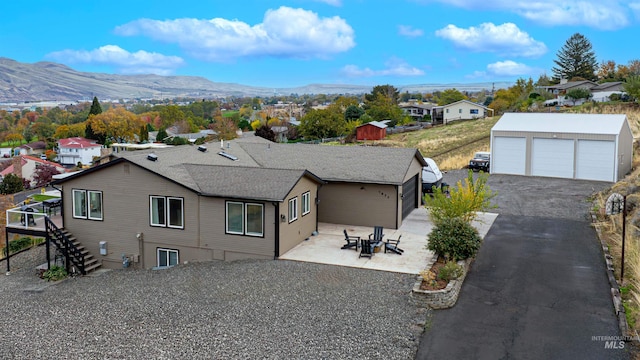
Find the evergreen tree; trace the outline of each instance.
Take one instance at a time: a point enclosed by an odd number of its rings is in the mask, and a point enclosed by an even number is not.
[[[3,180],[0,184],[0,194],[13,194],[24,190],[24,186],[23,179],[14,174],[10,173],[5,176]]]
[[[564,79],[570,80],[574,78],[582,78],[588,80],[596,80],[595,72],[597,68],[597,63],[595,55],[592,49],[592,45],[586,37],[578,33],[574,33],[557,53],[557,59],[553,61],[557,66],[552,69],[554,76],[554,80],[557,81]]]
[[[156,136],[156,141],[159,142],[163,142],[166,137],[168,137],[168,135],[164,127],[160,128]]]
[[[97,97],[94,96],[92,104],[90,109],[89,114],[87,118],[92,115],[97,115],[102,113],[102,109]]]

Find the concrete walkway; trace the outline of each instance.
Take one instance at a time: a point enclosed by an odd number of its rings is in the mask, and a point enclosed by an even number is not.
[[[345,243],[343,230],[346,229],[350,236],[359,236],[366,239],[374,228],[368,227],[339,224],[319,223],[318,235],[312,237],[298,245],[283,255],[279,259],[300,261],[377,270],[411,274],[416,274],[432,265],[433,253],[426,249],[428,234],[432,231],[432,226],[425,208],[417,208],[404,220],[402,226],[398,229],[385,229],[384,239],[396,239],[401,236],[400,248],[405,252],[401,255],[382,251],[369,258],[359,257],[359,252],[354,249],[340,249]],[[488,231],[498,214],[480,213],[477,220],[472,224],[478,229],[482,238]]]

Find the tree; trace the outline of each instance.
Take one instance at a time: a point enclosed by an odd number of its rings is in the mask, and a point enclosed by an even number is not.
[[[103,144],[112,141],[120,142],[125,141],[134,141],[134,136],[139,130],[141,126],[145,124],[138,116],[128,111],[122,107],[117,107],[100,114],[90,116],[86,122],[86,126],[91,126],[92,130],[101,141],[97,141]]]
[[[224,118],[217,120],[213,123],[210,126],[213,130],[217,132],[219,139],[229,140],[233,139],[237,137],[237,132],[238,128],[235,122],[229,118]]]
[[[0,194],[13,194],[24,190],[24,184],[22,179],[16,175],[11,173],[6,175],[3,180],[0,184]]]
[[[626,81],[623,85],[624,88],[626,93],[630,96],[636,99],[640,99],[640,75],[635,75],[633,76],[629,76],[626,80]]]
[[[573,88],[575,89],[568,90],[566,93],[566,97],[572,100],[574,107],[575,105],[577,100],[582,99],[587,99],[591,97],[592,96],[591,92],[587,89],[583,88]]]
[[[365,112],[362,108],[356,105],[350,105],[346,108],[344,116],[346,121],[358,120]]]
[[[97,97],[94,96],[91,107],[90,106],[89,114],[87,117],[87,118],[92,115],[97,115],[102,113],[102,108],[97,98]]]
[[[168,135],[165,128],[163,127],[161,127],[158,131],[157,135],[156,136],[156,141],[159,142],[163,142],[166,137],[167,139]]]
[[[371,94],[365,94],[365,103],[371,102],[377,100],[379,94],[389,99],[393,105],[398,105],[399,93],[398,89],[391,85],[376,85],[372,90]]]
[[[144,142],[149,140],[149,132],[147,126],[148,125],[141,125],[139,133],[139,140],[140,142]]]
[[[255,136],[258,136],[271,141],[274,142],[276,141],[276,136],[274,131],[267,125],[261,125],[255,132]]]
[[[34,172],[33,179],[34,177],[35,185],[37,187],[43,186],[51,182],[52,176],[60,173],[54,166],[47,164],[41,164]]]
[[[574,33],[557,53],[557,59],[553,61],[557,66],[552,69],[556,81],[563,79],[572,79],[578,77],[588,80],[596,80],[595,72],[597,65],[595,54],[592,49],[592,45],[586,37],[578,33]]]
[[[318,110],[316,109],[312,109],[307,114],[302,117],[299,129],[300,133],[307,139],[318,139],[329,138],[344,135],[346,124],[344,116],[336,112],[325,109]]]
[[[462,100],[467,98],[466,96],[456,89],[454,88],[452,89],[447,89],[442,92],[439,98],[438,103],[439,106],[446,105]]]

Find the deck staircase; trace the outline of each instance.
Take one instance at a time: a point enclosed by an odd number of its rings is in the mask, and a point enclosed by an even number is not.
[[[80,274],[85,275],[101,267],[101,262],[96,258],[67,230],[58,228],[49,218],[45,218],[46,230],[50,241],[57,249],[60,254],[66,259],[68,259],[67,269],[68,271],[72,265]]]

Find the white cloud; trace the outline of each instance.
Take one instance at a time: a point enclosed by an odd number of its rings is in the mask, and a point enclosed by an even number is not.
[[[423,35],[424,34],[423,30],[419,29],[414,29],[410,26],[403,25],[399,25],[398,27],[398,31],[400,35],[408,37],[419,37]]]
[[[477,27],[459,28],[454,25],[448,25],[444,28],[436,31],[436,35],[453,42],[455,46],[465,49],[478,52],[494,52],[499,54],[512,56],[535,57],[540,56],[547,52],[547,48],[545,44],[532,38],[528,33],[522,31],[514,23],[505,23],[501,25],[496,25],[492,23],[484,23]]]
[[[420,76],[424,75],[424,71],[415,67],[410,66],[408,63],[401,59],[393,57],[385,63],[385,68],[380,70],[373,70],[369,68],[360,68],[356,65],[347,65],[342,68],[342,73],[348,77],[362,77],[385,76]]]
[[[117,67],[121,73],[134,74],[148,74],[169,75],[177,68],[184,65],[184,60],[176,56],[168,56],[158,53],[148,52],[141,50],[133,53],[123,49],[116,45],[106,45],[90,51],[84,50],[65,50],[49,53],[46,57],[66,63],[80,63],[103,64]]]
[[[329,5],[338,7],[342,6],[342,0],[316,0],[314,1],[324,3]]]
[[[515,76],[530,75],[536,70],[524,64],[515,62],[510,60],[496,62],[488,65],[487,66],[487,73],[491,75],[512,77]]]
[[[624,27],[629,24],[628,14],[636,2],[630,4],[628,0],[536,0],[532,1],[520,0],[496,0],[492,1],[482,0],[416,0],[417,2],[426,4],[436,2],[442,3],[471,10],[481,10],[486,11],[490,10],[509,11],[539,23],[549,25],[564,25],[587,26],[599,29],[612,30]]]
[[[163,20],[140,19],[115,28],[117,34],[125,36],[143,35],[159,41],[177,44],[193,56],[204,60],[225,62],[241,57],[267,56],[293,58],[325,58],[335,54],[347,51],[355,46],[354,32],[344,19],[336,16],[321,18],[314,12],[286,7],[281,7],[276,10],[267,10],[262,23],[253,26],[238,20],[229,20],[220,18],[208,19],[183,18],[172,20]]]

